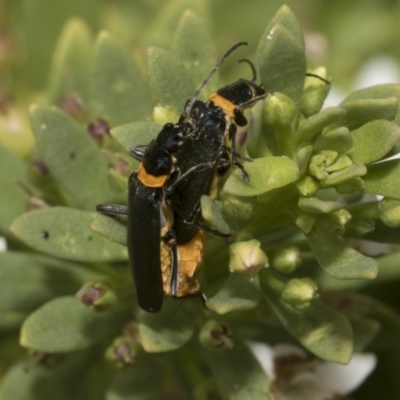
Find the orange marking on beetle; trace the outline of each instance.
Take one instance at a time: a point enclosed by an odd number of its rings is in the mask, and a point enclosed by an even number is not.
[[[138,178],[141,183],[147,187],[154,188],[160,188],[164,186],[169,177],[168,175],[155,176],[148,174],[144,167],[142,163],[141,163],[139,167],[138,174]]]
[[[230,118],[234,118],[235,116],[234,111],[237,106],[233,103],[221,96],[215,92],[209,96],[209,98],[214,104],[222,109],[224,113],[230,117]]]

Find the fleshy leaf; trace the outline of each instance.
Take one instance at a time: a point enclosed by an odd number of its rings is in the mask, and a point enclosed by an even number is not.
[[[369,122],[378,119],[393,120],[397,114],[398,101],[397,97],[388,97],[390,98],[375,99],[363,99],[346,102],[341,104],[341,108],[346,109],[347,114],[342,124],[346,126],[352,131]],[[336,124],[332,125],[337,128]]]
[[[272,27],[268,26],[259,42],[256,53],[256,64],[260,72],[261,81],[266,91],[281,92],[293,100],[298,104],[301,99],[306,69],[306,64],[304,48],[297,38],[285,27],[281,23],[277,23]]]
[[[346,244],[341,238],[337,236],[335,232],[330,231],[330,227],[323,217],[316,220],[315,224],[312,230],[308,233],[307,237],[312,251],[319,264],[328,275],[338,279],[374,279],[378,272],[378,263],[373,259],[365,256],[355,250]]]
[[[296,137],[298,144],[304,141],[309,142],[317,133],[321,132],[324,128],[333,123],[343,120],[346,114],[346,110],[342,108],[338,107],[329,107],[315,115],[307,119],[300,127],[296,133]]]
[[[235,341],[234,349],[230,350],[215,352],[203,349],[202,351],[213,374],[213,376],[224,395],[231,400],[240,400],[244,399],[259,400],[270,400],[271,398],[269,393],[270,381],[266,373],[261,367],[248,348],[241,342]]]
[[[266,32],[269,32],[268,27],[271,28],[278,23],[287,29],[293,36],[302,48],[306,47],[305,46],[304,38],[302,30],[296,17],[289,7],[286,5],[282,5],[270,21],[268,26]]]
[[[242,274],[236,273],[231,273],[224,285],[216,295],[209,299],[206,304],[209,309],[221,315],[234,311],[249,310],[255,307],[258,303],[260,298],[259,285],[259,281],[257,277],[252,279]]]
[[[319,135],[314,145],[314,151],[317,153],[323,150],[330,150],[335,151],[341,154],[347,153],[353,146],[353,141],[352,136],[350,132],[347,127],[340,127]]]
[[[2,313],[6,311],[21,311],[25,312],[33,310],[49,300],[57,296],[76,293],[85,282],[105,277],[102,275],[81,265],[63,261],[45,256],[23,252],[13,252],[9,251],[4,253],[0,253],[0,310]],[[15,290],[18,286],[19,290]]]
[[[15,220],[10,228],[13,233],[22,241],[37,250],[65,259],[89,262],[121,261],[127,259],[127,251],[125,247],[112,242],[106,238],[93,232],[90,227],[95,214],[80,210],[62,207],[50,207],[52,208],[41,209],[23,214]]]
[[[135,361],[135,365],[117,371],[114,376],[110,386],[105,396],[105,400],[151,400],[160,398],[160,392],[162,384],[161,375],[162,371],[159,364],[154,361],[154,357],[149,356],[145,354],[140,354]]]
[[[137,120],[145,119],[150,116],[151,111],[150,96],[145,81],[141,75],[131,56],[121,44],[107,32],[101,32],[95,44],[93,65],[90,85],[91,91],[92,105],[96,114],[110,122],[112,126],[115,126]]]
[[[208,196],[203,195],[201,198],[201,210],[204,220],[208,222],[212,228],[224,234],[228,234],[232,233],[232,230],[226,222],[224,221],[221,209],[214,200],[213,200]]]
[[[312,301],[309,307],[302,311],[297,310],[281,300],[280,295],[261,280],[262,285],[262,289],[268,302],[271,306],[285,328],[305,347],[314,354],[323,359],[343,364],[347,364],[350,360],[353,349],[353,333],[348,319],[342,314],[329,307],[317,300]]]
[[[138,146],[143,146],[148,144],[152,140],[156,138],[162,127],[158,124],[154,122],[146,121],[140,121],[122,125],[112,129],[111,132],[112,137],[129,153],[132,148]]]
[[[85,129],[65,113],[55,107],[45,106],[33,106],[31,110],[31,122],[39,151],[51,173],[56,179],[58,184],[63,187],[76,203],[83,208],[94,210],[97,204],[104,203],[111,203],[118,198],[112,191],[108,177],[108,168],[106,159],[101,153],[98,146]]]
[[[178,59],[174,55],[163,49],[152,47],[148,51],[148,66],[149,84],[155,106],[161,106],[172,109],[178,116],[182,113],[185,103],[195,92],[191,77],[189,73]]]
[[[92,57],[92,39],[90,31],[85,22],[79,19],[70,19],[65,26],[60,37],[53,57],[53,61],[49,79],[49,97],[50,103],[54,104],[59,102],[68,96],[77,93],[87,102],[89,94],[89,70]]]
[[[380,324],[381,328],[372,346],[377,349],[390,348],[398,343],[398,338],[400,334],[400,318],[396,309],[393,309],[384,303],[372,297],[369,297],[361,294],[353,293],[343,294],[344,300],[350,306],[350,310],[356,315],[358,315],[363,318],[369,318],[375,320]]]
[[[350,180],[357,177],[364,176],[367,172],[367,168],[363,165],[358,165],[354,164],[335,172],[331,173],[328,178],[323,181],[324,185],[337,185]]]
[[[28,178],[27,170],[27,166],[25,162],[17,156],[0,145],[0,157],[1,161],[0,176],[0,185],[1,189],[0,204],[0,230],[2,234],[7,233],[9,224],[19,215],[25,211],[28,203],[28,197],[20,187],[15,182],[19,180],[22,182],[26,183]]]
[[[351,102],[355,100],[370,99],[384,99],[389,98],[395,96],[399,100],[400,98],[400,84],[381,84],[383,85],[378,85],[359,90],[352,93],[341,103],[343,105]],[[400,100],[398,102],[398,106],[396,115],[393,121],[400,126]]]
[[[113,307],[101,312],[95,311],[84,304],[74,296],[60,297],[47,303],[33,313],[27,318],[22,327],[20,337],[20,342],[22,346],[39,351],[50,353],[69,352],[85,348],[111,338],[114,335],[120,330],[124,322],[128,321],[130,312],[127,308]]]
[[[341,203],[337,201],[325,201],[320,199],[316,197],[306,198],[303,197],[299,199],[298,207],[303,211],[311,213],[329,213],[338,210],[343,207]]]
[[[385,197],[389,197],[397,199],[400,199],[400,187],[399,183],[400,179],[400,164],[399,160],[390,160],[392,161],[382,162],[369,166],[367,175],[363,177],[366,192],[380,195]]]
[[[186,299],[184,300],[171,300],[164,303],[161,312],[155,314],[147,313],[143,314],[140,320],[139,330],[140,334],[141,342],[145,351],[152,353],[171,351],[179,348],[185,344],[192,336],[197,321],[193,316],[201,305],[199,299]]]
[[[253,196],[265,193],[269,191],[289,184],[298,179],[299,172],[296,163],[287,157],[283,156],[281,157],[266,157],[257,159],[250,163],[246,163],[245,167],[250,176],[250,181],[246,182],[241,178],[241,174],[239,170],[234,171],[229,177],[224,186],[224,191],[230,194],[241,196]]]
[[[353,148],[350,154],[350,156],[355,164],[367,164],[378,160],[384,157],[394,146],[400,140],[400,128],[394,123],[384,120],[375,120],[364,125],[352,132],[353,144]]]
[[[114,242],[127,246],[127,228],[121,222],[117,221],[110,217],[99,213],[96,214],[90,227],[95,232],[106,237]]]
[[[93,358],[93,350],[82,351],[67,355],[55,361],[55,364],[50,367],[46,365],[35,365],[32,368],[32,359],[24,359],[14,364],[6,373],[3,378],[0,387],[0,399],[31,400],[69,400],[73,398],[75,400],[83,400],[83,397],[77,396],[76,393],[77,386],[83,383],[89,367],[89,363]]]
[[[348,317],[351,324],[354,335],[354,352],[361,352],[375,339],[379,332],[381,328],[380,323],[372,319],[352,317]]]
[[[203,21],[196,16],[191,10],[186,10],[183,15],[179,23],[172,45],[172,51],[183,63],[193,76],[193,82],[197,88],[206,77],[214,66],[216,61],[216,51],[214,43]],[[207,93],[218,88],[211,86],[213,81],[206,86]]]

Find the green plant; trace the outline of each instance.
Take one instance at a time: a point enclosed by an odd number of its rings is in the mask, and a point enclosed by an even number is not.
[[[321,109],[330,85],[313,77],[307,77],[303,35],[296,19],[289,9],[283,6],[269,23],[257,47],[255,58],[260,80],[270,95],[251,110],[248,130],[241,133],[241,150],[255,160],[245,165],[252,181],[245,183],[233,168],[222,183],[218,202],[203,198],[203,216],[216,229],[227,224],[236,231],[236,242],[230,245],[221,239],[207,238],[204,267],[198,281],[209,298],[206,311],[197,299],[166,301],[160,314],[142,314],[136,305],[127,259],[125,227],[93,211],[98,203],[126,203],[127,175],[138,166],[126,153],[134,146],[145,144],[155,137],[163,123],[177,120],[185,103],[217,60],[214,45],[202,21],[191,10],[183,13],[170,50],[149,48],[146,67],[134,62],[128,51],[109,33],[100,33],[93,45],[89,28],[80,20],[73,19],[64,27],[53,60],[45,103],[30,108],[30,121],[37,149],[27,172],[25,161],[1,147],[0,184],[4,192],[0,204],[1,231],[7,236],[13,250],[0,255],[0,309],[3,314],[0,327],[7,349],[16,336],[8,334],[20,328],[20,343],[33,353],[34,366],[26,374],[27,359],[13,363],[0,385],[0,399],[122,399],[191,398],[266,399],[281,386],[264,372],[245,342],[249,340],[267,343],[299,343],[308,351],[308,361],[318,358],[346,365],[355,350],[389,348],[397,339],[400,321],[394,311],[374,298],[354,291],[398,276],[398,251],[374,259],[353,248],[354,238],[397,244],[400,202],[398,185],[399,161],[375,162],[398,152],[400,85],[383,85],[354,92],[338,106]],[[227,82],[214,78],[204,91],[202,98]],[[362,203],[365,194],[378,194],[385,198]],[[320,66],[311,72],[327,79],[326,70]],[[30,194],[15,185],[16,179],[29,188]],[[142,75],[146,69],[148,86]]]

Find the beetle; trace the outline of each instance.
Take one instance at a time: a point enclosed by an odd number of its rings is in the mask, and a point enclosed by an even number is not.
[[[244,111],[267,97],[273,92],[266,92],[262,85],[256,83],[257,76],[254,64],[246,58],[238,61],[248,63],[252,71],[252,80],[242,78],[233,83],[223,87],[210,95],[207,103],[196,99],[199,94],[213,74],[228,55],[239,46],[246,45],[246,42],[240,42],[230,49],[202,83],[194,96],[187,101],[179,123],[191,125],[196,134],[190,137],[184,148],[177,156],[177,163],[182,173],[194,167],[194,166],[215,159],[214,169],[203,170],[187,178],[181,180],[173,186],[176,202],[171,205],[175,212],[174,225],[177,245],[187,243],[195,235],[202,220],[200,205],[201,195],[209,195],[212,186],[217,174],[222,175],[229,165],[229,155],[231,155],[232,163],[241,170],[243,180],[250,180],[244,167],[236,160],[240,157],[252,161],[237,154],[235,137],[237,130],[237,126],[245,126],[247,122]],[[312,73],[306,73],[306,76],[315,77],[329,84],[330,82]],[[225,145],[230,141],[231,147]],[[221,161],[226,160],[225,164]]]
[[[127,225],[127,237],[129,257],[132,265],[139,306],[148,312],[158,312],[161,308],[163,297],[163,284],[161,260],[160,252],[166,251],[171,253],[172,265],[176,264],[177,254],[174,241],[174,235],[170,232],[173,224],[173,214],[166,205],[164,187],[175,171],[175,161],[173,155],[185,145],[185,136],[191,132],[179,125],[168,123],[161,130],[156,139],[150,142],[145,151],[137,172],[133,172],[129,178],[128,207],[109,204],[96,206],[97,211],[107,215],[113,216]],[[126,215],[128,220],[122,220],[119,215]]]
[[[101,213],[113,217],[127,225],[127,238],[129,258],[131,263],[136,287],[138,304],[143,309],[149,312],[160,312],[164,295],[173,297],[177,297],[201,294],[194,278],[202,263],[202,243],[199,236],[183,246],[177,247],[173,228],[174,222],[174,214],[166,202],[166,188],[170,182],[178,182],[194,172],[213,167],[212,163],[206,163],[198,164],[181,175],[177,173],[176,160],[174,156],[184,147],[188,137],[193,134],[189,125],[183,123],[179,124],[167,123],[161,130],[156,139],[152,140],[144,151],[139,151],[141,162],[137,171],[133,172],[129,178],[128,191],[128,206],[109,204],[98,205],[96,209]],[[120,215],[127,216],[124,220]],[[130,152],[135,157],[135,151]]]

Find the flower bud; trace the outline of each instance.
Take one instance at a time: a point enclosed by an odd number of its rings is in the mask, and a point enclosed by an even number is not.
[[[125,336],[121,336],[116,338],[113,342],[111,346],[106,350],[105,355],[106,359],[115,365],[121,368],[132,364],[136,358],[138,346],[136,342],[131,338]]]
[[[210,320],[205,323],[200,332],[199,337],[200,343],[206,348],[210,350],[231,350],[234,346],[231,333],[229,329],[226,326],[215,320]]]
[[[327,172],[326,169],[327,168],[334,163],[338,156],[338,153],[335,151],[328,150],[324,150],[319,153],[315,155],[311,158],[310,163],[309,170],[311,175],[315,176],[317,179],[322,180],[327,179],[329,176],[328,170]]]
[[[336,226],[334,231],[340,235],[341,235],[345,232],[346,226],[351,220],[352,216],[350,212],[344,209],[339,210],[329,214],[329,218],[334,225]]]
[[[290,125],[297,113],[297,107],[293,100],[288,97],[282,93],[278,92],[266,97],[264,109],[264,120],[268,123],[276,127],[285,127]]]
[[[301,195],[301,196],[308,197],[312,197],[316,192],[319,188],[319,184],[316,180],[309,176],[307,176],[303,178],[297,183],[297,188]]]
[[[303,95],[302,96],[300,110],[307,116],[314,115],[320,111],[327,95],[330,89],[330,85],[317,77],[313,76],[307,76],[304,83]],[[325,67],[319,67],[310,72],[326,80],[327,78],[327,72]]]
[[[299,279],[295,278],[288,281],[286,287],[282,293],[282,300],[293,307],[298,310],[304,310],[310,305],[311,301],[319,297],[318,292],[317,294],[318,287],[314,280],[307,278],[303,278]]]
[[[294,272],[301,263],[300,252],[298,248],[293,246],[294,247],[290,247],[280,250],[278,250],[275,255],[273,261],[273,265],[274,269],[282,273],[287,274]]]
[[[109,308],[113,306],[117,303],[117,297],[114,291],[111,290],[108,286],[101,282],[88,282],[76,293],[76,297],[91,308],[98,310],[104,310]]]
[[[88,130],[90,134],[96,141],[101,142],[106,135],[109,135],[110,131],[110,128],[108,122],[103,119],[99,118],[89,124],[88,129]]]
[[[179,116],[172,110],[168,107],[156,106],[153,110],[153,120],[157,123],[161,125],[164,125],[169,122],[178,120]]]
[[[253,278],[261,268],[269,266],[267,256],[264,252],[260,247],[261,243],[257,240],[253,239],[248,241],[242,242],[238,242],[231,244],[229,250],[230,254],[229,269],[232,272],[237,272],[246,274]]]
[[[312,229],[315,223],[315,216],[312,215],[308,213],[300,213],[298,217],[297,217],[295,221],[297,226],[305,233],[309,233]]]
[[[400,201],[395,199],[385,198],[380,201],[379,205],[380,217],[381,220],[386,226],[394,228],[400,226]]]

